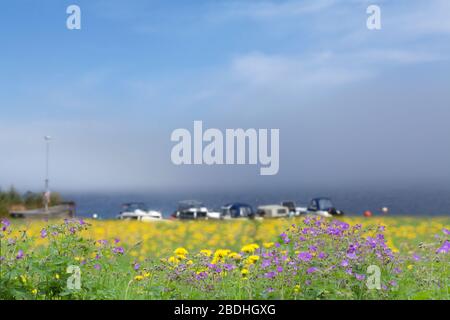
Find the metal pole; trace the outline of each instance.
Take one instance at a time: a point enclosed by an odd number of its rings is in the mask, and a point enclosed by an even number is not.
[[[46,168],[45,191],[49,191],[49,141],[50,140],[46,139]]]
[[[45,136],[46,146],[46,169],[45,182],[45,186],[44,203],[45,211],[48,211],[49,201],[50,201],[49,196],[49,191],[50,193],[49,186],[49,161],[50,147],[50,143],[51,137],[49,136]]]

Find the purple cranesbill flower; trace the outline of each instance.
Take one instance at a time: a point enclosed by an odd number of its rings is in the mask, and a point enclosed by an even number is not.
[[[326,253],[322,252],[320,252],[318,256],[320,260],[321,259],[327,258],[325,257],[327,256]]]
[[[366,244],[373,249],[376,248],[377,244],[377,242],[375,238],[369,236],[368,238],[367,236]]]
[[[76,231],[77,230],[73,227],[72,226],[69,230],[73,235]]]
[[[201,272],[197,273],[199,274],[196,274],[195,278],[198,280],[202,280],[208,277],[208,273],[204,271]]]
[[[365,279],[365,275],[363,274],[355,274],[355,278],[360,281],[364,280]]]
[[[415,261],[420,261],[421,259],[422,258],[418,255],[416,254],[412,254],[414,255],[412,256]]]
[[[318,268],[314,267],[309,267],[311,268],[308,268],[306,272],[308,273],[306,274],[310,274],[315,272],[318,271]]]
[[[124,249],[121,247],[114,247],[112,250],[114,254],[124,254]]]
[[[347,270],[346,268],[346,273],[350,275],[354,274],[353,273],[352,268],[348,268]]]
[[[40,233],[41,238],[46,238],[48,234],[46,229],[44,228],[43,228]]]
[[[82,265],[84,265],[88,262],[86,260],[82,260],[80,263]]]
[[[348,230],[350,226],[348,223],[342,222],[339,224],[342,230]]]
[[[107,245],[108,241],[106,240],[97,240],[97,244],[98,243],[102,245]]]
[[[450,249],[450,243],[447,239],[443,244],[443,245],[435,252],[439,254],[442,253],[448,253]]]
[[[277,242],[276,244],[275,242],[275,247],[278,248],[282,245],[281,244]]]
[[[377,233],[376,238],[379,243],[383,243],[385,242],[385,238],[384,234],[378,234]]]
[[[81,217],[78,221],[80,225],[85,225],[86,223]]]
[[[16,259],[20,260],[21,259],[24,257],[24,253],[23,250],[19,250],[16,256]]]
[[[116,244],[120,242],[120,239],[116,238],[115,237],[114,242]]]
[[[5,231],[6,231],[6,230],[10,225],[10,224],[9,220],[5,219],[2,219],[1,221],[2,229],[0,230]]]
[[[135,264],[134,262],[133,268],[135,271],[139,270],[140,266],[140,264],[136,262]]]
[[[273,271],[269,272],[264,275],[265,278],[272,279],[276,276],[276,273]]]
[[[98,264],[95,264],[93,267],[95,268],[93,269],[100,270],[101,268],[102,267]]]
[[[393,286],[393,287],[397,286],[397,282],[395,280],[391,280],[389,283],[389,285]]]
[[[270,287],[265,290],[267,294],[268,293],[274,292],[274,289]]]
[[[393,269],[393,273],[398,274],[399,274],[403,271],[399,268],[397,267]]]
[[[347,253],[347,257],[352,260],[358,259],[357,258],[356,253],[354,252],[349,252],[351,253]]]
[[[276,269],[277,272],[279,273],[283,272],[283,267],[282,266],[278,266]]]
[[[308,252],[301,252],[298,254],[298,258],[302,261],[306,262],[311,260],[312,259],[312,255]]]
[[[224,264],[223,266],[226,271],[230,271],[236,268],[235,265],[231,264]]]
[[[349,264],[348,260],[344,260],[346,259],[342,260],[341,265],[343,267],[347,267]]]
[[[261,266],[263,268],[268,268],[266,267],[270,266],[271,262],[270,260],[266,259],[262,261]]]
[[[450,235],[450,230],[445,228],[444,227],[443,232],[444,234],[449,235]]]

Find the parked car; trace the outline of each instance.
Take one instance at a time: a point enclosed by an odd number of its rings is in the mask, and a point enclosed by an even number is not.
[[[223,219],[240,218],[254,218],[255,214],[254,210],[253,209],[250,205],[242,203],[230,203],[232,204],[227,204],[221,207],[221,218]]]
[[[282,203],[281,201],[281,206],[287,207],[289,210],[289,215],[292,216],[297,216],[308,213],[307,212],[307,207],[298,207],[294,201],[283,201]]]
[[[257,210],[257,215],[263,218],[277,218],[288,217],[289,215],[289,208],[284,206],[278,205],[266,205],[264,206],[259,206]]]
[[[307,213],[325,217],[340,216],[344,214],[342,211],[336,209],[333,204],[331,200],[328,198],[320,197],[322,198],[316,198],[311,200],[310,204],[307,210]]]

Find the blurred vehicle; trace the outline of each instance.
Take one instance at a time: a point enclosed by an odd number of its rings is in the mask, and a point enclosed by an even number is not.
[[[289,208],[284,206],[278,205],[265,205],[263,206],[259,206],[257,210],[257,215],[263,218],[279,218],[288,217],[289,215]]]
[[[308,213],[307,212],[307,207],[298,207],[294,201],[282,201],[281,204],[281,206],[287,207],[289,210],[289,215],[292,216],[297,216]]]
[[[344,214],[342,211],[336,210],[331,200],[328,198],[320,197],[322,198],[316,198],[311,200],[309,207],[307,209],[307,213],[325,217],[340,216]]]
[[[208,219],[208,210],[203,203],[195,200],[185,200],[179,202],[177,210],[171,216],[176,219],[187,220]]]
[[[253,209],[250,205],[243,203],[232,203],[222,206],[221,211],[221,217],[222,219],[243,218],[253,218],[255,217],[255,213]]]
[[[145,204],[141,202],[133,202],[127,203],[122,204],[122,210],[117,218],[121,220],[128,220],[149,221],[159,221],[163,220],[162,215],[160,211],[153,210],[149,210]]]

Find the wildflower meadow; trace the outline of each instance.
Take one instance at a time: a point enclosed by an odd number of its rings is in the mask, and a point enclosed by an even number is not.
[[[356,217],[336,220],[307,216],[289,219],[180,222],[176,221],[151,223],[120,221],[103,221],[76,219],[60,221],[1,221],[0,238],[1,244],[0,299],[450,299],[449,241],[450,217],[426,218],[389,217],[365,219]]]

